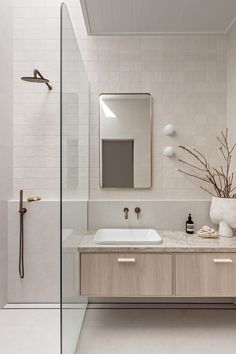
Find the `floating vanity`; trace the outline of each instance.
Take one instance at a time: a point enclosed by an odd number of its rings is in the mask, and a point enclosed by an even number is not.
[[[195,235],[187,235],[182,232],[159,232],[163,242],[157,245],[102,245],[95,242],[94,236],[88,235],[84,236],[78,248],[80,255],[80,292],[82,296],[95,297],[236,297],[236,237],[229,239],[202,239]]]

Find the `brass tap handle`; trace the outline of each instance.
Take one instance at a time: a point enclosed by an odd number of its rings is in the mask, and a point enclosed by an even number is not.
[[[20,190],[20,194],[19,209],[19,213],[21,214],[25,214],[27,211],[27,209],[23,207],[23,190]]]
[[[139,219],[141,211],[142,210],[138,207],[135,208],[135,212],[137,215],[137,219]]]
[[[123,209],[125,210],[123,210],[125,214],[125,218],[127,221],[128,217],[129,210],[126,206],[126,208]]]

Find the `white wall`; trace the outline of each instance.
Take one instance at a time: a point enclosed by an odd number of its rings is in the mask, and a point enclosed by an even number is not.
[[[10,0],[0,0],[0,7],[1,8],[0,15],[0,78],[1,76],[0,85],[0,309],[7,301],[7,201],[11,196],[11,185],[12,177],[11,173],[12,161],[12,9]]]
[[[8,270],[8,284],[9,294],[8,298],[10,302],[59,302],[60,273],[59,264],[60,225],[59,202],[59,191],[60,173],[59,169],[60,157],[60,95],[60,1],[47,0],[43,1],[14,0],[14,132],[13,136],[14,142],[13,185],[14,189],[13,200],[9,201]],[[83,119],[77,123],[77,108],[87,120],[87,108],[88,102],[87,95],[77,97],[79,104],[75,102],[74,93],[81,92],[80,85],[85,84],[77,81],[78,73],[82,69],[79,65],[75,68],[75,60],[80,60],[72,38],[67,28],[66,36],[70,35],[65,52],[64,69],[69,77],[64,88],[64,104],[65,124],[63,128],[66,133],[66,138],[73,140],[78,138],[78,130],[80,130],[79,146],[83,152],[83,167],[78,173],[80,183],[83,177],[84,181],[74,189],[73,172],[71,177],[65,170],[63,183],[64,189],[63,197],[67,199],[85,199],[75,203],[71,201],[63,204],[63,227],[72,228],[77,231],[87,229],[88,174],[84,172],[88,170],[87,154],[88,136],[88,122]],[[41,195],[42,201],[38,203],[25,204],[28,210],[24,217],[25,223],[25,276],[24,280],[19,279],[18,269],[19,223],[18,202],[20,189],[24,189],[24,199],[31,195]],[[49,92],[45,85],[38,85],[21,81],[21,76],[31,76],[33,68],[38,68],[51,82],[53,86],[53,91]],[[74,167],[78,162],[73,160],[79,158],[75,153],[70,159],[63,161],[64,166]],[[79,3],[74,0],[74,5]],[[74,144],[71,148],[73,153]],[[80,164],[82,159],[79,155]]]
[[[19,189],[24,189],[26,196],[30,194],[39,194],[44,199],[54,199],[59,197],[59,116],[60,109],[59,102],[59,89],[60,77],[59,73],[60,17],[59,1],[39,1],[28,1],[14,0],[14,119],[13,137],[14,143],[13,166],[13,178],[14,198],[18,198]],[[48,92],[46,85],[33,84],[21,81],[21,76],[31,76],[34,68],[39,69],[43,75],[51,80],[54,91]]]
[[[210,201],[202,200],[175,201],[171,200],[153,201],[140,201],[127,200],[123,201],[89,201],[89,224],[90,230],[96,231],[97,229],[104,228],[110,228],[112,222],[112,227],[119,228],[152,228],[158,230],[180,230],[185,231],[185,224],[188,214],[192,213],[195,231],[199,230],[204,224],[211,225],[211,223],[209,215]],[[140,218],[138,220],[134,210],[137,206],[141,208]],[[125,220],[123,211],[126,206],[129,210],[129,216],[127,220]]]
[[[216,135],[226,124],[226,36],[183,36],[145,37],[88,37],[85,28],[78,0],[68,0],[68,4],[91,85],[91,199],[99,200],[104,199],[192,199],[209,198],[195,183],[178,173],[176,159],[167,159],[161,156],[164,145],[171,144],[176,147],[180,144],[195,146],[204,151],[211,161],[216,162]],[[47,199],[58,198],[59,174],[59,22],[59,0],[43,1],[25,1],[15,0],[14,53],[14,90],[15,94],[14,113],[14,191],[16,196],[20,187],[31,193],[36,191]],[[98,134],[99,112],[98,95],[103,92],[150,92],[153,97],[153,186],[151,190],[133,191],[104,191],[99,188],[99,163]],[[20,82],[20,74],[30,74],[35,65],[52,80],[55,90],[49,94],[44,86]],[[165,124],[170,122],[176,126],[176,134],[175,138],[163,136],[162,129]]]
[[[228,102],[228,106],[227,123],[232,143],[236,142],[236,21],[232,27],[228,35],[228,88],[227,94]],[[236,149],[233,156],[233,163],[232,165],[234,173],[236,173]]]
[[[197,200],[208,197],[196,184],[177,172],[177,160],[162,158],[162,150],[165,145],[173,144],[176,148],[179,144],[195,146],[205,152],[212,162],[216,162],[216,134],[226,126],[227,60],[226,35],[202,36],[124,37],[87,37],[80,7],[79,0],[68,0],[67,2],[91,85],[91,101],[90,105],[91,121],[91,157],[91,199],[96,201],[90,212],[99,215],[96,210],[104,210],[103,217],[106,209],[102,200],[181,200]],[[18,198],[19,189],[24,189],[26,197],[30,194],[40,194],[44,200],[58,199],[59,195],[59,88],[60,4],[60,0],[14,0],[14,140],[13,175],[14,198]],[[153,187],[149,190],[115,191],[101,190],[99,186],[99,137],[98,133],[99,115],[98,95],[103,92],[150,92],[153,97]],[[9,276],[12,301],[31,299],[32,290],[29,286],[25,299],[17,279],[17,264],[13,254],[12,272]],[[36,66],[51,81],[55,90],[48,92],[46,86],[22,82],[19,77],[30,74]],[[55,226],[52,238],[47,240],[47,222],[39,226],[47,247],[54,241],[57,250],[58,244],[56,225],[59,225],[59,215],[52,210],[48,201],[48,218],[54,217]],[[17,244],[18,228],[17,207],[13,205],[10,209],[14,215],[12,229],[11,244]],[[118,215],[115,219],[117,225],[123,222],[122,205],[118,203],[113,208],[114,213],[109,219],[109,224]],[[162,128],[167,123],[174,123],[177,134],[173,137],[163,137]],[[32,267],[39,265],[37,258],[32,255],[35,245],[31,244],[32,249],[28,246],[28,254]],[[181,225],[188,209],[185,204],[182,210],[183,214],[176,218],[175,225]],[[31,218],[30,223],[39,223],[37,215],[33,212],[26,215]],[[198,209],[193,218],[201,221],[205,220],[202,214],[197,215]],[[99,225],[99,219],[90,222],[91,229]],[[145,213],[143,219],[148,215],[145,209],[151,207],[151,203],[143,205]],[[42,255],[48,255],[49,249],[42,249]],[[158,202],[154,209],[157,213],[161,208]],[[45,204],[37,204],[37,208],[44,208]],[[206,209],[206,222],[208,219],[208,203]],[[152,219],[154,224],[155,214],[153,210]],[[32,274],[36,274],[37,270],[32,268]],[[45,211],[40,210],[39,216]],[[142,220],[147,223],[148,218]],[[26,233],[30,235],[31,229]]]
[[[161,156],[164,145],[173,145],[178,155],[178,145],[180,144],[197,147],[207,155],[212,162],[216,164],[216,135],[226,124],[226,44],[224,36],[203,36],[173,37],[169,36],[152,38],[142,37],[94,38],[81,40],[82,49],[91,84],[91,199],[99,200],[104,199],[183,199],[194,199],[209,198],[195,184],[177,171],[177,159],[168,159]],[[102,92],[149,92],[153,97],[153,185],[151,190],[111,191],[100,190],[98,182],[99,172],[98,126],[99,128],[98,95]],[[166,123],[173,123],[176,129],[176,137],[164,137],[162,130]]]
[[[25,207],[27,208],[27,212],[24,217],[24,241],[25,275],[24,280],[20,279],[18,271],[19,251],[19,215],[18,210],[19,206],[18,201],[15,202],[11,201],[8,208],[9,218],[8,243],[9,250],[8,255],[8,303],[31,303],[44,302],[48,303],[59,302],[60,296],[60,225],[58,221],[60,213],[59,206],[59,202],[55,201],[49,202],[25,203]]]

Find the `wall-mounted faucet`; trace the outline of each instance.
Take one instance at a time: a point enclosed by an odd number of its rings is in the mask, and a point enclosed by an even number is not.
[[[141,211],[142,210],[138,207],[136,207],[135,210],[136,216],[137,214],[137,219],[139,219]]]
[[[125,219],[129,219],[128,218],[129,209],[127,208],[128,207],[124,208]]]

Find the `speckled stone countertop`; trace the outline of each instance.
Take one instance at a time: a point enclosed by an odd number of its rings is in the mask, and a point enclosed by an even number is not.
[[[186,233],[179,231],[160,231],[159,233],[163,240],[162,244],[158,245],[106,245],[96,244],[94,241],[94,234],[82,235],[79,236],[73,235],[62,245],[66,248],[69,247],[78,248],[79,252],[85,253],[92,252],[90,253],[123,252],[123,253],[130,252],[161,252],[159,253],[167,252],[171,253],[184,252],[223,252],[227,253],[232,252],[236,252],[236,237],[228,238],[205,239],[197,236],[196,234],[192,235],[187,235]]]

